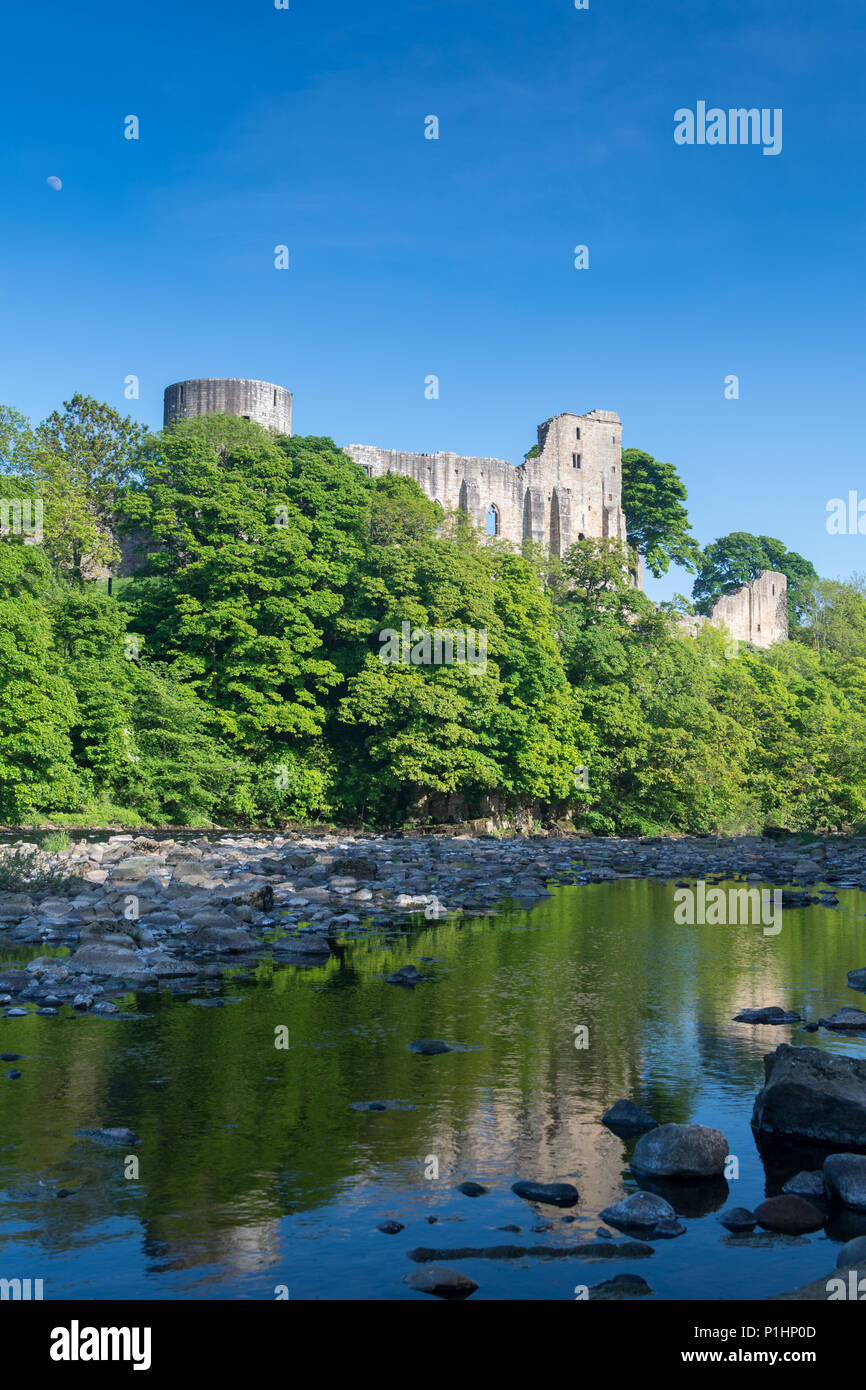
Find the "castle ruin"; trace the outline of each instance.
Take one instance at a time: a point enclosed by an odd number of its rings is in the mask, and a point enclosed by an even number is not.
[[[371,478],[393,473],[413,478],[423,492],[446,510],[458,509],[468,515],[483,534],[509,541],[518,548],[527,539],[560,557],[578,540],[609,538],[627,544],[626,518],[622,509],[622,424],[616,412],[594,409],[583,415],[559,413],[538,426],[538,448],[518,466],[497,458],[461,456],[451,452],[412,453],[354,444],[343,448]],[[177,419],[217,413],[238,415],[279,434],[292,434],[292,392],[271,383],[248,379],[207,378],[178,382],[165,389],[164,427]],[[683,625],[694,634],[704,622],[725,626],[734,639],[764,648],[788,637],[785,574],[766,570],[751,583],[717,601],[709,617],[683,618]],[[640,559],[631,580],[641,586]]]
[[[413,454],[362,445],[347,445],[343,450],[360,464],[371,478],[394,472],[413,478],[423,491],[446,510],[456,508],[466,513],[483,533],[520,545],[525,540],[533,541],[559,557],[578,539],[611,537],[626,544],[626,520],[621,507],[621,421],[615,412],[594,410],[585,415],[559,414],[538,426],[538,453],[517,466],[497,458],[467,457],[451,453]]]

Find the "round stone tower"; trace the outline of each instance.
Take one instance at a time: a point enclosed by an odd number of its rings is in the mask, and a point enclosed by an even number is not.
[[[213,414],[233,414],[251,420],[279,434],[290,435],[292,431],[292,395],[290,391],[274,384],[256,380],[240,379],[210,378],[188,380],[168,386],[164,393],[164,426],[168,427],[175,419]]]

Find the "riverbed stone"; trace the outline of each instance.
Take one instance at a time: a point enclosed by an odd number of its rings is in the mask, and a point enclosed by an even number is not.
[[[838,1010],[828,1018],[819,1018],[819,1024],[830,1030],[841,1031],[858,1031],[866,1029],[866,1011],[845,1007]]]
[[[404,1276],[403,1282],[414,1290],[447,1299],[462,1299],[471,1295],[479,1286],[476,1281],[461,1272],[443,1265],[432,1264]]]
[[[823,1176],[828,1192],[847,1207],[866,1212],[866,1155],[850,1153],[838,1153],[827,1156],[823,1169]]]
[[[529,1180],[522,1180],[513,1184],[511,1190],[517,1195],[526,1200],[563,1207],[575,1205],[579,1199],[579,1190],[570,1183],[547,1183]]]
[[[777,1025],[798,1022],[802,1020],[800,1014],[792,1010],[785,1010],[779,1006],[767,1006],[769,1007],[745,1009],[735,1016],[733,1021],[757,1024]]]
[[[782,1044],[772,1053],[764,1055],[765,1085],[756,1098],[751,1123],[756,1131],[783,1136],[798,1137],[841,1146],[866,1147],[866,1060],[822,1051],[815,1047],[798,1047]]]
[[[612,1129],[635,1134],[644,1132],[658,1127],[658,1122],[641,1109],[633,1101],[626,1099],[620,1099],[602,1117],[602,1123]]]
[[[695,1124],[665,1124],[639,1138],[632,1157],[633,1171],[650,1176],[680,1179],[713,1178],[723,1175],[729,1151],[727,1139],[718,1129]]]
[[[848,1267],[866,1262],[866,1235],[861,1235],[850,1240],[839,1249],[836,1263],[838,1268]]]
[[[135,950],[103,940],[89,942],[74,952],[67,962],[68,969],[74,973],[90,973],[100,975],[133,975],[147,972],[148,966]]]
[[[736,1207],[724,1211],[718,1218],[719,1223],[732,1232],[751,1232],[757,1224],[758,1219],[755,1213],[743,1207]]]
[[[600,1218],[618,1229],[629,1230],[639,1230],[643,1233],[647,1234],[661,1223],[677,1223],[676,1212],[672,1205],[659,1195],[642,1191],[633,1194],[617,1203],[609,1206],[600,1212]]]
[[[823,1198],[826,1194],[825,1180],[821,1171],[803,1171],[784,1182],[782,1190],[783,1194],[791,1194],[809,1198]]]
[[[770,1231],[791,1235],[801,1235],[822,1229],[825,1221],[824,1213],[804,1198],[794,1195],[781,1195],[767,1199],[756,1207],[755,1214],[758,1224]]]

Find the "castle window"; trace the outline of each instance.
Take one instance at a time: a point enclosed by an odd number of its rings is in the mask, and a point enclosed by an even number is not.
[[[611,436],[611,440],[612,444],[616,444],[616,436],[614,435],[615,436]]]
[[[775,584],[773,584],[772,587],[772,595],[775,596],[776,590]]]
[[[572,466],[575,468],[580,469],[582,465],[582,456],[578,453],[574,453],[572,457]]]
[[[485,533],[489,536],[495,536],[499,534],[499,514],[495,504],[491,504],[486,514],[485,523]]]
[[[251,417],[248,415],[244,415],[240,418],[242,418],[247,421],[250,421]]]
[[[277,390],[275,387],[274,392],[274,398],[273,403],[276,408],[277,402]]]
[[[579,441],[581,437],[581,431],[580,427],[577,427],[576,432],[576,437]]]
[[[585,540],[585,536],[584,533],[580,532],[579,534],[578,532],[578,540],[581,541]]]

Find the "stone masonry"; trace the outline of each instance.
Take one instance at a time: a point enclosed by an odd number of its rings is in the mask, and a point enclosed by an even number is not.
[[[344,450],[374,478],[390,472],[412,477],[426,494],[447,509],[459,509],[467,513],[481,530],[519,546],[525,538],[540,544],[558,556],[579,539],[609,537],[626,543],[626,522],[621,505],[621,421],[615,412],[594,410],[585,415],[558,414],[538,427],[538,455],[517,466],[501,459],[459,456],[453,453],[414,454],[362,445],[347,445]]]
[[[730,594],[723,595],[714,605],[709,616],[682,616],[681,625],[693,635],[707,622],[717,627],[724,627],[733,639],[764,649],[788,638],[787,593],[787,578],[782,572],[762,571],[751,583]]]
[[[164,393],[164,425],[166,429],[176,418],[201,416],[208,414],[232,414],[255,422],[280,434],[292,435],[292,394],[285,388],[266,382],[248,379],[211,378],[182,381],[167,387]]]

